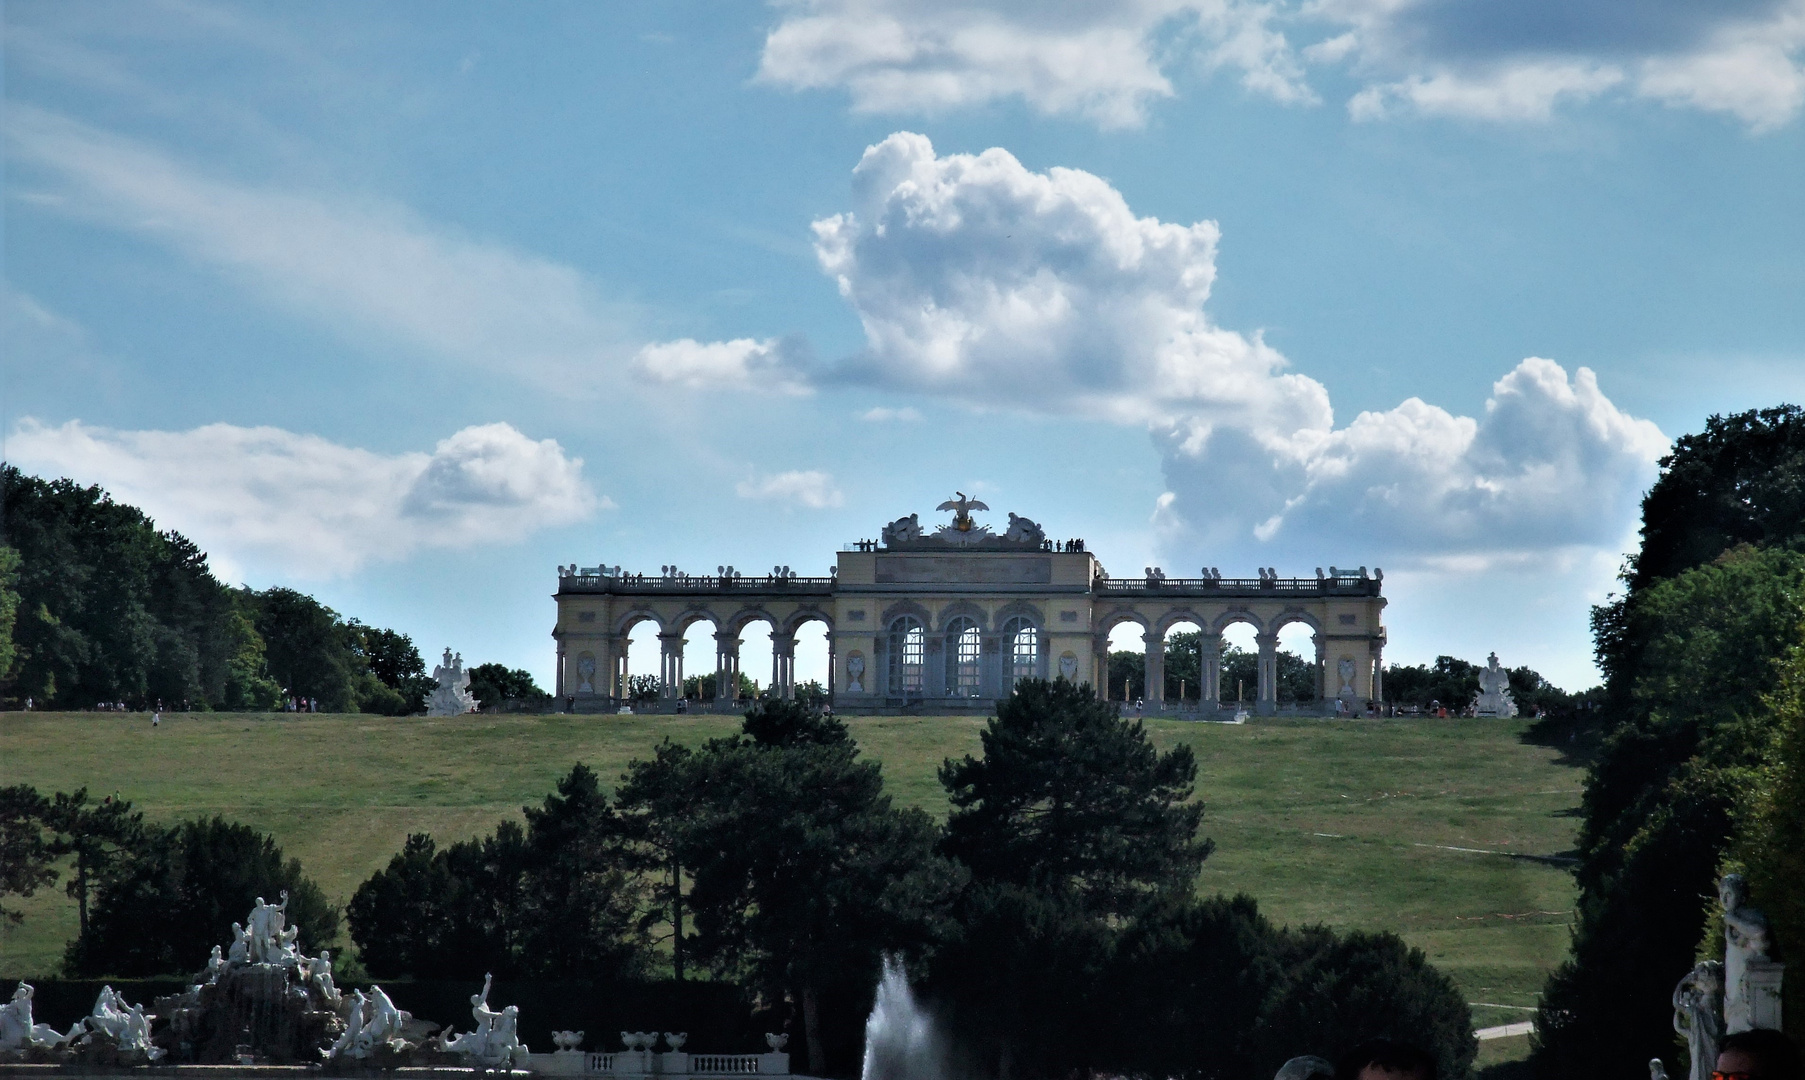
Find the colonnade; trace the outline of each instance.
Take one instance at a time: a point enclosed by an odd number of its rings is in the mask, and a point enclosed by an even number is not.
[[[1277,630],[1254,632],[1257,658],[1255,695],[1251,703],[1256,713],[1269,714],[1277,711],[1279,634]],[[1166,638],[1172,627],[1163,631],[1148,629],[1141,634],[1144,647],[1144,699],[1150,707],[1165,703]],[[1199,630],[1200,670],[1199,701],[1212,704],[1223,702],[1222,669],[1223,633]],[[1329,668],[1327,636],[1319,631],[1312,633],[1315,671],[1315,696],[1320,702],[1345,695],[1339,672],[1332,681]],[[1362,641],[1369,655],[1358,661],[1370,682],[1370,700],[1382,700],[1382,641]],[[1108,671],[1109,638],[1107,631],[1098,634],[1094,657],[1094,670]],[[1353,689],[1358,686],[1349,672],[1345,689]],[[1097,687],[1100,696],[1107,698],[1109,691],[1107,684]]]
[[[742,671],[740,653],[742,641],[739,630],[720,630],[713,634],[715,642],[715,678],[714,701],[732,701],[736,696]],[[684,649],[689,640],[683,631],[662,631],[656,635],[659,646],[659,698],[675,699],[684,696],[685,665]],[[779,698],[793,699],[795,694],[795,656],[796,634],[774,629],[770,636],[772,651],[772,670],[768,685]],[[630,633],[618,633],[608,637],[613,668],[611,679],[600,689],[607,697],[628,698]]]

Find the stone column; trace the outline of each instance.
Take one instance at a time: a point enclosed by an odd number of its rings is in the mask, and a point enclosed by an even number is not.
[[[1109,673],[1107,637],[1100,635],[1093,636],[1091,661],[1093,690],[1099,700],[1109,700]]]
[[[1327,643],[1321,632],[1312,636],[1315,653],[1315,683],[1316,695],[1319,705],[1330,697],[1328,693],[1327,650]]]
[[[1201,704],[1211,710],[1219,707],[1221,700],[1221,666],[1222,638],[1220,634],[1200,633]]]
[[[1383,643],[1375,640],[1371,646],[1371,667],[1369,699],[1377,703],[1383,703],[1383,670],[1382,655]]]
[[[1261,715],[1274,715],[1277,710],[1277,633],[1258,633],[1256,637],[1258,652],[1257,685],[1257,712]]]
[[[682,671],[683,649],[685,643],[684,636],[680,633],[660,633],[659,638],[661,650],[660,689],[660,697],[668,699],[673,699],[682,696]]]
[[[731,702],[737,690],[739,666],[739,638],[737,633],[731,630],[717,631],[715,636],[717,643],[716,700]]]
[[[794,699],[794,654],[795,640],[793,634],[773,631],[771,638],[773,659],[772,686],[775,696],[785,700]]]
[[[1163,702],[1164,682],[1164,637],[1152,629],[1143,633],[1145,650],[1144,671],[1144,697],[1148,708],[1156,708]]]
[[[564,707],[567,652],[566,643],[561,640],[557,643],[555,680],[556,686],[555,696],[560,710]]]
[[[626,698],[626,652],[635,641],[624,634],[617,634],[608,643],[608,674],[601,676],[601,668],[606,665],[596,665],[596,674],[608,680],[608,688],[602,693],[619,701]]]

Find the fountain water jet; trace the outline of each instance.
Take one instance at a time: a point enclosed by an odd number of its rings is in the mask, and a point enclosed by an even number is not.
[[[930,1018],[916,1003],[900,959],[886,955],[883,964],[883,973],[866,1027],[866,1038],[861,1080],[943,1080],[945,1073],[940,1045]]]

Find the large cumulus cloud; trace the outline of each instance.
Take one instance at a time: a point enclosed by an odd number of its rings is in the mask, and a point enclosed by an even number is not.
[[[1666,440],[1651,423],[1627,416],[1607,398],[1587,368],[1570,375],[1553,360],[1526,358],[1496,382],[1482,417],[1463,417],[1416,399],[1336,427],[1328,391],[1258,338],[1214,325],[1203,310],[1215,275],[1215,223],[1174,224],[1138,216],[1104,179],[1073,169],[1029,170],[1004,150],[939,156],[925,137],[904,132],[869,148],[854,172],[853,209],[816,222],[818,255],[864,324],[867,347],[837,373],[841,379],[950,399],[971,407],[1079,415],[1149,427],[1170,487],[1155,516],[1175,558],[1208,552],[1224,559],[1274,560],[1281,551],[1319,550],[1329,534],[1378,556],[1422,562],[1454,556],[1494,557],[1620,542]]]
[[[949,396],[976,405],[1076,413],[1129,422],[1172,422],[1175,418],[1252,417],[1272,426],[1328,423],[1327,393],[1313,380],[1285,373],[1286,360],[1263,342],[1211,325],[1201,309],[1215,278],[1216,224],[1206,221],[1183,226],[1134,215],[1120,193],[1099,177],[1074,169],[1029,170],[1005,150],[939,156],[925,136],[901,132],[868,149],[854,171],[853,210],[815,222],[818,256],[864,324],[867,348],[843,367],[840,376],[890,388]]]
[[[163,527],[177,529],[208,550],[228,577],[257,566],[317,578],[346,574],[372,562],[395,560],[424,548],[457,548],[519,540],[536,530],[582,520],[604,505],[582,477],[582,459],[569,457],[554,440],[533,440],[505,422],[467,427],[438,442],[432,451],[383,454],[273,427],[247,427],[218,423],[183,431],[122,431],[70,421],[53,427],[27,418],[10,436],[11,461],[30,471],[103,485],[118,499],[141,507]]]

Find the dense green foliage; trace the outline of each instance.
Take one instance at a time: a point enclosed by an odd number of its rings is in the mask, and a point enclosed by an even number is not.
[[[260,895],[275,903],[282,892],[288,892],[287,920],[299,929],[304,948],[331,947],[337,936],[340,914],[294,859],[286,860],[272,839],[248,827],[217,818],[185,822],[166,830],[149,830],[99,885],[86,929],[67,948],[64,971],[75,976],[176,974],[196,970],[213,947],[230,940],[233,921],[242,920]]]
[[[1778,954],[1796,962],[1805,957],[1805,880],[1805,640],[1791,650],[1771,702],[1776,720],[1771,733],[1773,744],[1746,789],[1731,852],[1769,918]],[[1797,1036],[1805,1010],[1805,980],[1788,975],[1784,1014],[1793,1019],[1792,1031]]]
[[[0,917],[14,923],[22,921],[23,913],[5,908],[3,901],[9,896],[30,897],[41,887],[53,883],[59,874],[55,868],[56,852],[45,830],[50,803],[32,787],[25,785],[12,785],[0,789]]]
[[[511,701],[527,705],[542,705],[549,702],[549,695],[539,688],[530,673],[523,669],[509,669],[498,663],[485,663],[469,669],[470,681],[468,689],[483,710],[491,710]]]
[[[14,632],[20,599],[17,589],[17,578],[21,559],[17,551],[0,543],[0,676],[11,670],[16,658]]]
[[[348,921],[365,967],[373,976],[459,977],[491,972],[501,977],[578,978],[624,978],[642,974],[650,957],[637,920],[644,887],[623,859],[624,831],[592,771],[578,764],[539,808],[526,807],[527,828],[504,821],[490,837],[460,842],[440,851],[430,836],[413,834],[388,866],[359,887],[348,908]]]
[[[1703,432],[1681,436],[1662,463],[1662,474],[1643,502],[1642,548],[1631,562],[1626,578],[1632,596],[1655,582],[1708,562],[1739,544],[1805,551],[1805,409],[1790,404],[1773,408],[1708,418]],[[1634,640],[1621,643],[1633,650]]]
[[[1790,789],[1774,781],[1789,716],[1781,660],[1798,641],[1805,612],[1805,500],[1805,417],[1794,407],[1710,419],[1705,433],[1680,439],[1643,504],[1643,548],[1626,569],[1627,594],[1593,611],[1597,659],[1606,676],[1601,711],[1606,733],[1589,773],[1584,799],[1577,879],[1581,893],[1571,959],[1549,980],[1538,1019],[1536,1065],[1546,1075],[1640,1076],[1636,1062],[1662,1055],[1678,1068],[1669,1019],[1671,988],[1691,965],[1713,911],[1710,898],[1742,821],[1751,846],[1775,866],[1771,836],[1785,837],[1796,812],[1756,798],[1757,810],[1748,807],[1751,792],[1781,795]],[[1776,900],[1758,892],[1758,905]]]
[[[984,729],[981,754],[942,764],[955,814],[943,831],[923,812],[892,807],[878,766],[862,758],[845,724],[799,702],[759,701],[745,715],[738,734],[690,748],[668,741],[630,766],[610,807],[599,797],[587,769],[574,769],[544,811],[529,810],[526,830],[504,823],[491,837],[441,850],[419,835],[358,891],[348,915],[368,968],[378,976],[450,977],[534,970],[533,937],[554,926],[565,949],[648,961],[654,938],[668,942],[675,972],[708,972],[785,1011],[812,1075],[853,1075],[882,955],[899,955],[951,1020],[961,1054],[1013,1077],[1058,1077],[1086,1067],[1172,1076],[1255,1075],[1300,1052],[1333,1053],[1371,1034],[1395,1034],[1431,1048],[1455,1076],[1474,1054],[1468,1009],[1453,984],[1394,936],[1273,929],[1246,898],[1198,903],[1190,895],[1210,843],[1196,836],[1202,807],[1191,799],[1197,764],[1186,748],[1157,753],[1141,728],[1069,684],[1025,681]],[[542,865],[576,861],[547,880],[607,901],[607,918],[555,907]],[[585,965],[612,972],[606,958]]]
[[[403,714],[420,711],[433,686],[411,641],[403,634],[350,622],[305,594],[278,587],[262,592],[230,588],[213,577],[205,554],[179,533],[160,530],[138,509],[114,502],[101,488],[28,476],[0,466],[0,505],[4,506],[5,547],[0,547],[0,699],[41,708],[71,709],[118,703],[137,708],[261,711],[279,708],[288,697],[317,699],[322,709]]]

